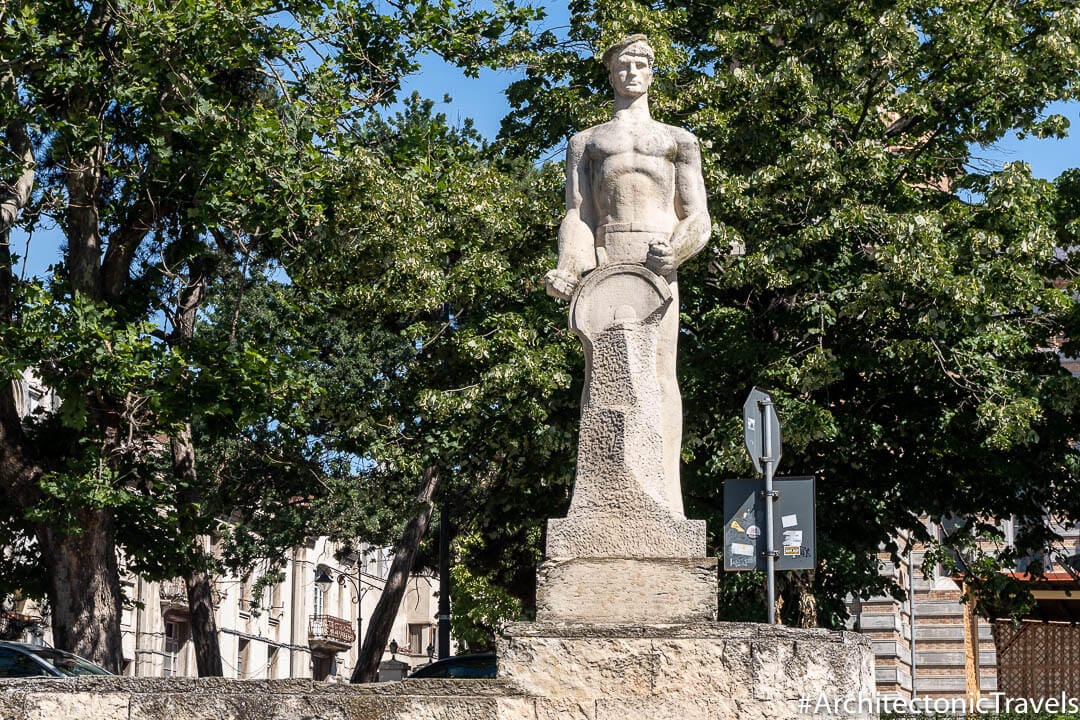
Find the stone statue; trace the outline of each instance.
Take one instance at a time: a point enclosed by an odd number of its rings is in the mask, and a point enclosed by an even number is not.
[[[566,164],[566,213],[558,233],[558,266],[544,277],[548,293],[558,298],[575,300],[570,322],[585,343],[586,363],[577,495],[580,490],[586,423],[590,405],[595,401],[594,372],[597,359],[594,334],[604,328],[574,326],[575,308],[585,303],[596,316],[597,297],[584,302],[582,288],[593,275],[620,277],[602,293],[611,307],[610,317],[598,321],[634,319],[646,321],[645,312],[655,311],[655,378],[658,385],[657,416],[645,422],[658,424],[662,442],[662,487],[648,489],[678,517],[683,517],[679,470],[682,427],[681,399],[676,378],[676,356],[679,324],[677,268],[704,247],[711,233],[698,142],[690,132],[652,120],[647,97],[653,77],[654,52],[644,35],[633,35],[607,50],[603,56],[615,94],[614,119],[579,133],[570,139]],[[659,306],[633,309],[653,295]]]

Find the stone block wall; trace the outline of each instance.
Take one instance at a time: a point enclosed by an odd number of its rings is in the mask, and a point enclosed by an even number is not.
[[[534,699],[505,682],[480,680],[464,681],[425,680],[367,685],[347,685],[300,680],[254,681],[223,679],[164,679],[109,677],[86,677],[71,680],[57,679],[0,680],[0,720],[438,720],[531,720],[535,718]]]
[[[833,699],[870,695],[873,685],[871,642],[858,634],[731,623],[700,623],[680,625],[594,625],[559,623],[520,623],[510,626],[500,652],[499,680],[416,680],[368,685],[349,685],[301,680],[168,679],[115,677],[0,680],[0,720],[675,720],[792,720],[813,718],[812,712],[801,712],[799,699],[824,694]]]

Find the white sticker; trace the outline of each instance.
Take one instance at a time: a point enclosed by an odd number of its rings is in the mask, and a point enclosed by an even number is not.
[[[732,555],[753,556],[754,552],[754,546],[749,544],[741,543],[733,543],[731,546]]]
[[[797,518],[797,514],[790,514],[782,517],[782,524],[784,528],[792,527],[798,524]]]
[[[753,539],[759,537],[761,533],[760,528],[756,525],[752,525],[747,528],[745,532],[748,537]]]
[[[799,530],[794,530],[792,531],[784,531],[783,536],[783,546],[787,547],[791,546],[795,546],[797,547],[802,545],[803,531]]]

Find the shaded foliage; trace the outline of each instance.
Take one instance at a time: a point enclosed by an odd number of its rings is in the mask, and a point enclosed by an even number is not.
[[[844,595],[900,591],[879,575],[873,554],[881,544],[895,552],[897,531],[934,543],[920,518],[945,519],[944,548],[961,551],[957,572],[1005,599],[1022,588],[1000,589],[997,570],[1052,543],[1044,513],[1077,520],[1075,425],[1080,386],[1059,364],[1057,342],[1075,335],[1074,269],[1054,247],[1071,247],[1076,222],[1069,195],[1032,176],[1023,162],[991,168],[974,156],[1010,129],[1042,135],[1062,135],[1069,122],[1042,112],[1051,101],[1076,97],[1079,64],[1080,14],[1072,3],[863,2],[709,3],[575,0],[569,37],[538,36],[535,48],[507,58],[527,63],[527,77],[508,91],[514,109],[503,125],[503,136],[521,152],[545,153],[574,131],[606,119],[604,71],[594,56],[627,33],[646,32],[657,51],[658,70],[650,101],[657,119],[689,128],[700,138],[714,230],[710,256],[685,268],[680,373],[685,406],[684,481],[690,515],[709,517],[712,533],[720,529],[721,479],[752,473],[742,447],[738,407],[750,384],[773,390],[785,428],[784,473],[817,475],[820,562],[812,584],[822,624],[842,621]],[[1007,548],[992,522],[1015,516],[1021,524],[1015,547]],[[974,552],[975,536],[1002,546],[993,560]],[[726,254],[731,242],[746,246],[743,257]],[[726,578],[740,588],[747,578]]]

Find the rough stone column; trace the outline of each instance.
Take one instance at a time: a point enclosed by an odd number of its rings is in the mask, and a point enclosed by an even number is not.
[[[545,562],[538,583],[538,617],[546,620],[676,622],[715,619],[716,561],[706,556],[704,521],[688,520],[679,509],[682,500],[670,497],[670,484],[665,483],[662,422],[671,420],[662,416],[656,364],[657,330],[667,313],[677,312],[666,281],[639,264],[612,264],[589,275],[577,289],[571,305],[570,324],[585,346],[587,379],[580,426],[577,472],[571,506],[566,518],[549,520]]]

